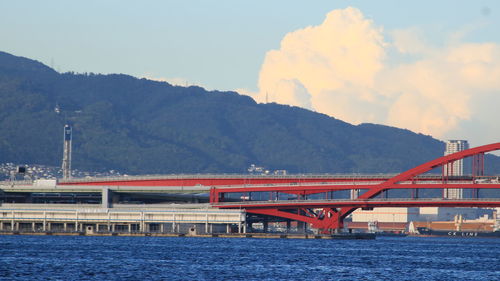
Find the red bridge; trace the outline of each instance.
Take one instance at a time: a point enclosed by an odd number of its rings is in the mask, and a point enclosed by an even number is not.
[[[371,209],[375,207],[422,207],[427,206],[446,207],[500,207],[500,199],[497,192],[493,198],[481,198],[480,194],[487,190],[500,190],[499,177],[485,177],[484,172],[484,153],[500,149],[500,142],[466,150],[439,158],[387,179],[370,180],[366,179],[354,179],[344,180],[338,179],[332,182],[310,182],[298,184],[275,184],[247,186],[212,187],[210,194],[210,202],[215,206],[221,208],[237,208],[244,209],[249,213],[273,216],[310,223],[314,227],[325,231],[338,229],[343,227],[343,219],[358,208]],[[472,175],[468,177],[458,177],[450,176],[453,162],[470,157],[472,158]],[[464,189],[470,191],[468,198],[461,198],[451,199],[444,196],[446,189]],[[440,189],[443,195],[439,198],[422,198],[418,194],[427,189]],[[405,189],[410,196],[403,198],[389,198],[388,193]],[[337,199],[335,194],[342,191],[348,191],[359,195],[352,198]],[[427,176],[423,174],[441,167],[441,176],[437,177]]]
[[[210,190],[210,202],[214,207],[245,209],[247,213],[259,214],[310,223],[314,227],[327,231],[343,228],[343,220],[357,208],[370,209],[377,207],[412,207],[421,206],[476,207],[500,207],[500,198],[499,193],[500,185],[498,176],[486,176],[484,172],[484,153],[500,150],[500,142],[466,150],[439,158],[397,175],[291,175],[287,176],[249,175],[180,175],[137,177],[125,177],[105,179],[60,180],[59,185],[139,186],[200,186]],[[472,174],[468,176],[447,176],[453,174],[451,163],[466,158],[472,158]],[[445,191],[450,189],[462,189],[467,196],[453,199],[445,195]],[[434,175],[427,173],[440,168],[442,173]]]

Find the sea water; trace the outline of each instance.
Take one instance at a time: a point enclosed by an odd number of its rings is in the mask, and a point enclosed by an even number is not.
[[[53,236],[0,236],[0,280],[7,280],[399,280],[489,280],[500,280],[500,239],[488,239],[392,237],[373,240],[321,240],[287,239],[219,238],[116,237]]]

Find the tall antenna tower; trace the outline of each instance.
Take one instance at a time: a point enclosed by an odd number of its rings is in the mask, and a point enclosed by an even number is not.
[[[64,133],[63,156],[62,167],[63,179],[69,179],[71,176],[71,158],[72,136],[72,130],[71,126],[67,124],[67,125],[64,126]]]

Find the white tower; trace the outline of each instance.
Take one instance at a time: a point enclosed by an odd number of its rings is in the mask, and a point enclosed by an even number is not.
[[[446,149],[444,153],[445,156],[454,153],[464,150],[468,149],[469,145],[467,140],[448,140],[446,143]],[[444,174],[447,176],[463,176],[463,159],[460,159],[444,166]],[[463,189],[444,189],[444,198],[451,199],[463,199]]]
[[[70,125],[65,125],[64,128],[64,143],[63,158],[62,167],[63,179],[67,179],[71,177],[71,157],[72,135],[72,129]]]
[[[467,140],[448,140],[446,143],[446,149],[444,153],[445,156],[454,153],[470,148]],[[454,162],[446,167],[445,172],[446,175],[455,176],[462,176],[463,174],[463,159]]]

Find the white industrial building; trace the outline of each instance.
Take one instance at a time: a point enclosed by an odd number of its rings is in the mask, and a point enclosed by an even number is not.
[[[353,212],[351,217],[353,222],[371,222],[375,221],[380,222],[390,222],[397,223],[413,221],[418,220],[419,216],[419,207],[412,208],[390,207],[382,207],[380,208],[375,208],[372,210],[365,210],[359,209]]]
[[[414,207],[407,208],[397,207],[386,207],[382,208],[375,208],[372,210],[365,210],[359,209],[353,212],[351,218],[353,222],[375,222],[373,221],[388,223],[407,223],[411,221],[452,221],[456,215],[461,215],[464,219],[472,220],[480,218],[486,215],[492,219],[494,209],[484,208],[469,208],[447,207],[420,207],[422,208]]]

